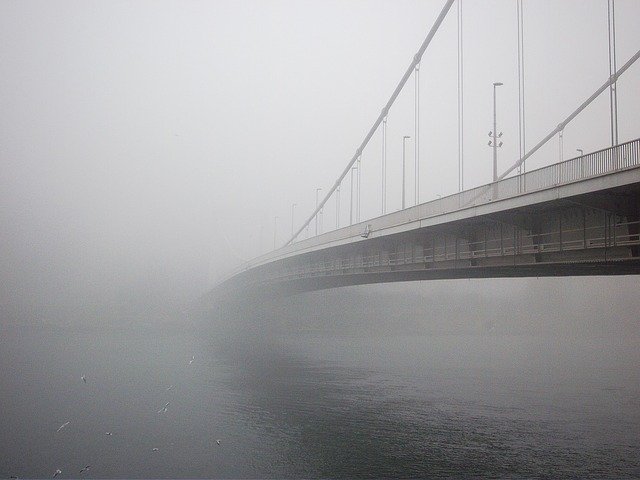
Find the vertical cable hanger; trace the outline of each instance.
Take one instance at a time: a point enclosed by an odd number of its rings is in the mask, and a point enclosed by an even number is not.
[[[463,93],[463,41],[462,18],[462,0],[458,0],[457,10],[458,32],[458,49],[457,53],[458,81],[458,163],[458,190],[461,191],[464,189],[464,144],[463,140],[464,124]]]
[[[610,78],[617,70],[616,47],[615,16],[615,0],[607,0],[607,7],[608,29],[609,74]],[[610,97],[611,134],[611,141],[613,146],[618,144],[618,113],[617,90],[617,79],[609,85]]]
[[[524,59],[524,41],[523,18],[523,0],[517,0],[516,4],[517,6],[518,54],[518,91],[519,103],[518,107],[519,119],[518,128],[519,126],[519,158],[521,159],[526,151],[525,107],[525,90]],[[523,162],[518,168],[518,174],[526,173],[526,162]]]

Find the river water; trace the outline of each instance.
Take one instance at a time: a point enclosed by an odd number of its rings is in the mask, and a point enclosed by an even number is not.
[[[551,337],[488,334],[376,336],[311,333],[304,334],[218,333],[214,330],[184,329],[114,332],[79,332],[53,328],[3,331],[0,343],[0,476],[49,477],[59,468],[63,477],[204,477],[231,478],[336,477],[340,478],[466,476],[523,477],[640,477],[640,351],[637,340],[612,337],[564,340]],[[92,468],[80,475],[79,470],[88,464]],[[167,412],[158,413],[168,401]]]

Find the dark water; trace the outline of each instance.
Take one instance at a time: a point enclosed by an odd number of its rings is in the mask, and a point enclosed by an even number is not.
[[[0,476],[51,477],[58,467],[64,477],[78,477],[82,466],[92,465],[82,477],[415,477],[438,476],[556,477],[640,477],[640,352],[637,339],[608,338],[559,340],[553,338],[486,335],[376,337],[313,335],[238,335],[207,333],[186,328],[182,332],[75,333],[64,331],[3,332],[0,342]],[[171,402],[166,413],[156,413],[167,402]],[[69,425],[58,434],[56,428],[69,420]]]

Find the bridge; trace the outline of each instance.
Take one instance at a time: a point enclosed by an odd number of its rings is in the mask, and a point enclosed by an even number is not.
[[[522,141],[518,160],[500,176],[497,171],[497,149],[501,146],[495,122],[495,90],[501,83],[494,83],[494,128],[490,134],[494,160],[493,182],[465,190],[426,202],[419,202],[419,175],[415,175],[415,205],[405,206],[406,199],[403,157],[402,210],[386,213],[384,177],[382,215],[359,222],[359,199],[353,204],[354,179],[359,196],[359,170],[363,152],[375,132],[381,132],[384,140],[387,117],[398,95],[412,75],[416,78],[415,97],[415,169],[419,169],[419,101],[418,80],[420,60],[454,1],[448,0],[394,92],[342,173],[316,208],[285,245],[245,263],[221,280],[207,298],[214,300],[252,297],[256,298],[351,285],[433,279],[588,275],[620,275],[640,273],[640,139],[618,143],[616,81],[640,56],[640,50],[619,69],[610,63],[610,75],[598,89],[527,152]],[[565,127],[602,93],[607,90],[611,93],[611,146],[526,172],[526,161],[554,137],[561,139]],[[340,189],[349,173],[351,184],[350,224],[340,228]],[[336,229],[324,233],[318,232],[318,223],[330,198],[336,200]],[[298,238],[315,222],[316,235],[305,239]],[[610,59],[616,43],[610,41]],[[386,153],[383,149],[383,170]]]

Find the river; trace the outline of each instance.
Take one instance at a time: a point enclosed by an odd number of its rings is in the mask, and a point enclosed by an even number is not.
[[[199,327],[101,332],[48,328],[5,330],[0,338],[0,476],[51,477],[58,468],[62,477],[253,478],[331,477],[341,478],[465,476],[619,478],[640,476],[640,354],[636,338],[613,337],[561,339],[551,336],[485,334],[473,335],[385,335],[310,333],[218,332]],[[78,474],[88,464],[91,470]]]

